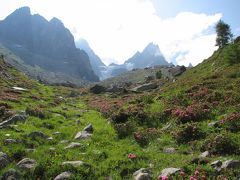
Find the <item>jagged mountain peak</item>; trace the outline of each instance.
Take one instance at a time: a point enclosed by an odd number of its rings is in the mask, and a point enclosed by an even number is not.
[[[23,59],[25,63],[31,66],[38,66],[50,72],[56,73],[60,73],[75,79],[85,79],[89,81],[98,81],[99,79],[94,73],[91,66],[89,61],[89,57],[82,51],[76,48],[73,35],[71,33],[58,18],[53,18],[49,21],[40,15],[36,14],[35,15],[31,15],[29,7],[23,7],[16,10],[6,18],[2,21],[0,21],[0,41],[3,45],[22,59]]]
[[[53,17],[49,22],[53,25],[61,27],[64,27],[64,25],[62,21],[55,17]]]
[[[146,53],[151,54],[155,56],[162,56],[162,54],[158,45],[151,42],[151,43],[148,44],[143,51],[143,53]]]

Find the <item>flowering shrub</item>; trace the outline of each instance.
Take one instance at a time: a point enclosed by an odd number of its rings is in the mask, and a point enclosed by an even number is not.
[[[134,133],[134,137],[137,143],[142,146],[145,146],[149,144],[150,140],[154,140],[152,139],[159,137],[160,133],[160,131],[158,129],[154,128],[149,128],[145,129],[141,131],[136,132]]]
[[[117,133],[119,138],[124,138],[130,135],[134,132],[135,128],[134,124],[132,122],[128,121],[129,122],[116,124],[115,123],[114,127]]]
[[[42,119],[46,117],[46,113],[44,113],[44,111],[40,108],[36,107],[36,108],[27,107],[26,110],[26,114],[29,114],[27,115],[38,117]]]
[[[130,155],[129,153],[127,157],[130,159],[136,159],[137,157],[138,156],[132,153],[130,153]]]
[[[239,132],[240,130],[240,113],[235,112],[233,113],[232,113],[226,116],[222,119],[220,120],[220,124],[228,130],[232,132]]]
[[[198,124],[186,124],[182,126],[177,132],[173,133],[175,138],[176,138],[177,143],[187,143],[187,142],[199,139],[205,136],[205,135],[202,131],[197,125]]]
[[[212,135],[209,139],[205,140],[205,141],[202,148],[203,150],[207,150],[211,152],[213,154],[219,155],[232,154],[237,154],[239,153],[240,145],[236,143],[236,142],[233,137],[232,137],[228,134],[220,134],[216,135]]]
[[[208,117],[210,112],[210,109],[208,105],[206,104],[202,104],[198,103],[200,104],[194,104],[190,105],[185,108],[178,108],[173,110],[172,113],[176,116],[178,121],[182,123],[184,123],[192,121],[197,121]]]

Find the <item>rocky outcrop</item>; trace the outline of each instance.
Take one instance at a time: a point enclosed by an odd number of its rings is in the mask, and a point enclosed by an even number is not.
[[[169,69],[169,73],[173,76],[178,76],[182,74],[182,73],[186,71],[186,67],[184,66],[176,66],[176,67]]]
[[[40,138],[47,139],[50,137],[44,133],[40,131],[34,131],[32,132],[27,136],[34,139],[36,138]]]
[[[135,91],[145,91],[155,89],[159,86],[157,84],[153,82],[154,83],[149,83],[141,85],[138,86],[130,90]]]
[[[92,124],[88,124],[83,130],[89,133],[93,133],[94,130]]]
[[[80,50],[75,47],[74,38],[70,31],[69,31],[59,19],[54,18],[49,21],[37,14],[31,16],[30,7],[23,7],[18,9],[8,16],[2,21],[0,21],[0,42],[6,47],[23,60],[25,64],[33,66],[37,65],[38,66],[49,72],[60,73],[64,75],[72,77],[76,79],[84,79],[90,81],[99,81],[99,79],[94,73],[90,64],[88,55],[82,50]],[[56,79],[56,83],[58,82]]]
[[[21,160],[21,161],[17,163],[17,167],[24,170],[31,170],[35,169],[36,165],[37,167],[37,162],[34,160],[29,158],[25,158]]]
[[[181,170],[182,169],[176,168],[174,168],[170,167],[172,168],[167,168],[162,170],[161,173],[160,177],[163,176],[169,176],[175,174]]]
[[[24,122],[26,120],[26,116],[22,115],[15,115],[11,117],[4,121],[0,123],[0,128],[3,128],[11,124],[14,124],[18,122]]]
[[[65,149],[71,149],[78,148],[82,146],[82,144],[76,142],[71,142],[67,147],[66,145]]]
[[[105,92],[106,92],[106,88],[103,86],[97,84],[95,85],[90,88],[90,92],[94,93],[95,94],[99,94]]]
[[[0,177],[2,180],[17,180],[21,179],[21,174],[17,171],[14,169],[9,169],[8,171],[4,173],[2,177]]]
[[[70,178],[72,174],[73,173],[68,172],[64,172],[60,174],[53,179],[56,180],[63,180],[70,179]]]
[[[149,170],[144,168],[142,168],[140,169],[132,174],[134,175],[133,176],[134,180],[151,180],[151,174]]]
[[[7,154],[6,154],[2,152],[0,152],[0,169],[1,169],[7,166],[9,163],[10,162],[8,157]]]
[[[78,167],[83,165],[85,163],[82,161],[66,161],[61,164],[63,165],[70,165],[74,167]]]
[[[79,132],[76,134],[74,139],[77,140],[81,140],[86,139],[92,136],[93,135],[85,131],[81,131],[83,132]]]

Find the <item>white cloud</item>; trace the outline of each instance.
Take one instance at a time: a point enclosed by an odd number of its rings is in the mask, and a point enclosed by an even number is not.
[[[42,1],[34,0],[29,1],[27,0],[18,1],[20,0],[11,0],[11,4],[8,0],[5,0],[4,8],[9,10],[15,8],[25,5],[30,6],[33,13],[38,13],[49,19],[55,16],[63,21],[65,26],[69,28],[77,39],[81,37],[86,39],[97,54],[108,64],[112,58],[115,62],[122,63],[130,57],[137,51],[141,51],[149,42],[157,43],[168,60],[176,59],[178,63],[187,65],[190,61],[194,65],[211,55],[215,47],[215,32],[205,33],[221,18],[221,14],[208,15],[204,14],[197,14],[189,12],[183,12],[174,17],[166,19],[162,19],[156,15],[155,9],[151,0],[90,0],[73,0],[69,1],[63,0],[40,0]]]

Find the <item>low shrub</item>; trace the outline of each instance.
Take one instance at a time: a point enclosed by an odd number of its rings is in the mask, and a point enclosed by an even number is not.
[[[192,124],[185,124],[180,127],[180,129],[173,133],[174,136],[177,142],[177,143],[182,144],[187,143],[191,141],[200,139],[204,137],[205,137],[205,133],[200,129],[196,123]]]
[[[136,141],[140,146],[144,146],[148,145],[150,141],[159,137],[161,133],[159,129],[153,128],[148,128],[141,131],[135,132],[134,133],[134,138]]]
[[[173,115],[177,117],[177,121],[181,123],[186,123],[192,121],[198,121],[206,118],[210,116],[210,108],[207,104],[201,103],[197,103],[190,105],[185,108],[178,108],[173,110],[172,113]]]
[[[27,113],[25,114],[36,117],[41,118],[41,119],[46,118],[47,115],[46,114],[43,110],[43,109],[37,107],[33,108],[31,107],[27,107],[25,112]]]
[[[115,124],[114,127],[116,131],[119,138],[121,139],[126,137],[132,135],[132,134],[135,130],[135,124],[133,122],[129,121],[125,123],[123,123]]]
[[[206,139],[204,143],[203,142],[202,150],[207,150],[211,153],[217,155],[224,155],[239,154],[240,146],[236,141],[234,137],[229,134],[225,133],[223,134],[213,135]]]
[[[228,45],[225,49],[224,53],[224,57],[230,65],[231,65],[235,64],[240,63],[240,46],[238,44],[234,43],[235,44]]]
[[[240,113],[234,112],[226,116],[222,119],[220,121],[221,126],[232,132],[239,132],[240,130]]]

